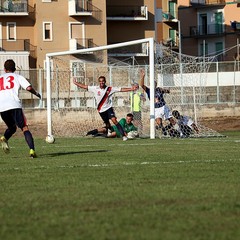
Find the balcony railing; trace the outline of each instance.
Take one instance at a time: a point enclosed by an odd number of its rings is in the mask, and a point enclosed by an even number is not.
[[[83,0],[68,0],[69,2],[68,6],[69,10],[69,16],[91,16],[95,18],[96,19],[101,22],[102,20],[102,10],[94,6],[91,1]]]
[[[212,36],[221,35],[225,34],[226,30],[225,30],[226,25],[224,24],[210,24],[208,25],[190,26],[190,36],[196,36],[194,37],[204,36],[208,36],[206,35]]]
[[[225,5],[226,3],[226,1],[224,0],[190,0],[190,4],[194,7],[203,7],[214,6],[218,6]]]
[[[169,38],[167,39],[163,39],[162,44],[165,46],[170,48],[171,49],[178,49],[179,47],[179,39],[175,38],[176,39]]]
[[[98,45],[94,44],[94,43],[92,38],[73,38],[75,39],[70,39],[70,50],[77,50],[81,49],[88,48],[96,47]]]
[[[32,11],[35,8],[30,7],[27,0],[8,0],[10,1],[4,0],[0,0],[0,14],[3,15],[20,15],[27,14],[27,13]]]
[[[165,21],[170,21],[177,18],[178,14],[178,12],[176,11],[173,11],[169,12],[163,12],[162,14],[164,22]]]
[[[111,56],[144,56],[148,56],[148,47],[147,43],[143,43],[141,44],[135,45],[124,47],[113,49],[109,49],[108,51],[108,55]],[[108,43],[111,44],[115,44],[113,43]]]
[[[36,58],[36,51],[37,47],[30,44],[30,39],[22,39],[14,40],[0,39],[0,53],[1,51],[8,52],[6,51],[13,52],[25,51],[29,52],[31,57]]]
[[[146,6],[107,6],[107,20],[133,20],[131,21],[138,20],[147,20],[148,18],[148,11]]]

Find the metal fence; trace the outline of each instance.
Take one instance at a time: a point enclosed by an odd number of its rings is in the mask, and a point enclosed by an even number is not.
[[[239,62],[235,61],[231,62],[216,62],[212,63],[210,68],[208,72],[203,75],[204,79],[203,89],[204,87],[205,96],[202,100],[202,104],[221,104],[228,103],[235,104],[240,103],[240,69]],[[41,100],[37,99],[36,97],[29,93],[24,90],[20,90],[20,98],[22,102],[24,108],[29,109],[46,109],[46,74],[44,69],[32,69],[30,70],[17,70],[16,73],[23,75],[33,86],[42,96]],[[65,81],[71,81],[71,74],[68,74],[70,78]],[[166,87],[172,87],[164,85]],[[111,76],[108,77],[111,79]],[[0,72],[3,73],[3,71]]]

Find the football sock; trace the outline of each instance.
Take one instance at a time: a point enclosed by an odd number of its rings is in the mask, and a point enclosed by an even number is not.
[[[123,137],[124,135],[125,137],[125,133],[121,125],[118,123],[116,126]]]
[[[15,133],[17,128],[15,127],[11,128],[6,129],[6,130],[4,134],[5,139],[8,140],[9,140],[14,133]]]
[[[93,130],[92,130],[86,133],[88,134],[85,135],[94,135],[98,133],[98,131],[99,130],[95,129]]]
[[[25,139],[30,149],[31,149],[35,150],[33,137],[32,136],[31,132],[28,130],[26,131],[24,131],[24,133]]]

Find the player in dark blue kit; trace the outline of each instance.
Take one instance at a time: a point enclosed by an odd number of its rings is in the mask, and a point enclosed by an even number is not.
[[[174,124],[174,120],[171,112],[164,99],[164,94],[166,93],[170,93],[170,91],[171,90],[158,87],[157,86],[155,81],[155,116],[156,128],[158,129],[162,129],[163,134],[166,135],[167,135],[167,131],[169,127],[170,130]],[[140,83],[139,85],[143,88],[147,95],[150,100],[150,88],[145,85],[144,84],[145,73],[142,69],[141,72],[141,76]],[[168,126],[164,127],[163,128],[162,120],[169,120],[170,122],[170,124]]]

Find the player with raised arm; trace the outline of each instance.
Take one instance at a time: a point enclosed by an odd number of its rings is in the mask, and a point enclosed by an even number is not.
[[[36,96],[41,99],[41,95],[37,92],[35,90],[27,80],[22,76],[15,73],[16,68],[15,67],[15,63],[12,59],[8,59],[10,60],[5,61],[4,66],[5,73],[0,76],[0,112],[2,120],[6,123],[7,128],[4,134],[0,139],[2,146],[2,148],[5,153],[9,153],[10,149],[8,143],[8,141],[11,137],[16,131],[18,126],[22,130],[26,141],[29,147],[30,151],[30,157],[35,158],[36,156],[34,142],[32,135],[30,131],[26,122],[26,119],[23,112],[21,103],[18,96],[20,87],[28,91]]]
[[[174,118],[173,120],[172,114],[168,106],[167,106],[164,98],[164,94],[166,93],[170,93],[170,90],[168,89],[157,87],[157,84],[155,80],[155,117],[156,127],[157,129],[161,129],[164,135],[167,135],[167,130],[171,128],[172,127],[174,123]],[[139,84],[143,89],[146,93],[149,99],[150,99],[150,88],[145,85],[144,82],[145,77],[145,73],[142,69],[141,72],[141,78]],[[163,126],[162,121],[163,120],[169,120],[170,124],[165,127]]]
[[[136,86],[132,86],[131,88],[126,88],[107,86],[106,83],[106,78],[103,76],[98,77],[99,86],[90,86],[77,82],[76,78],[73,79],[73,83],[80,88],[88,90],[88,91],[93,93],[96,100],[97,105],[97,109],[104,123],[105,123],[106,129],[110,131],[111,127],[110,120],[109,122],[110,118],[112,122],[117,128],[123,137],[123,141],[127,141],[127,134],[117,120],[114,110],[112,106],[112,95],[117,92],[127,92],[136,90]]]

